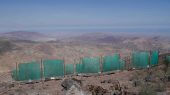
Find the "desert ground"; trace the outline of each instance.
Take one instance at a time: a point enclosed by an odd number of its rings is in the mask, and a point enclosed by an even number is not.
[[[22,63],[31,61],[36,60],[40,61],[42,59],[64,59],[66,64],[76,64],[81,57],[92,56],[90,57],[97,56],[110,55],[114,53],[120,53],[121,58],[125,59],[124,58],[130,55],[132,51],[142,51],[159,50],[161,54],[170,52],[170,40],[168,37],[154,36],[147,37],[143,36],[118,36],[113,34],[105,33],[89,33],[76,36],[72,37],[68,37],[60,39],[57,39],[57,37],[50,37],[40,33],[32,32],[27,32],[15,31],[17,32],[12,32],[1,34],[0,39],[0,95],[65,95],[127,95],[144,95],[146,93],[150,93],[146,95],[155,95],[155,93],[162,95],[167,95],[166,92],[168,93],[170,86],[170,82],[167,81],[165,76],[169,68],[165,71],[166,66],[162,63],[158,66],[150,69],[138,70],[128,70],[116,72],[115,74],[92,76],[87,77],[83,76],[67,76],[59,80],[39,81],[35,83],[21,83],[16,81],[11,78],[11,70],[15,69],[16,63]],[[63,84],[68,81],[72,81],[68,83],[73,83],[74,86],[66,88]],[[144,90],[145,93],[140,93]],[[73,93],[77,91],[78,94]]]

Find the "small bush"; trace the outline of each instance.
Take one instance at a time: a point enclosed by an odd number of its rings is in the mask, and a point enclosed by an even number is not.
[[[12,50],[14,46],[10,41],[6,40],[0,40],[0,54],[1,54],[8,51]]]
[[[142,86],[140,91],[139,94],[140,95],[156,95],[156,91],[154,89],[151,85],[146,84]]]
[[[164,61],[164,64],[168,67],[170,63],[169,61],[169,57],[168,55]]]

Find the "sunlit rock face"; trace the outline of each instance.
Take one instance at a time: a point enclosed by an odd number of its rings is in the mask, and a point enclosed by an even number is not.
[[[86,91],[83,91],[82,87],[80,86],[82,85],[80,80],[72,79],[64,79],[64,80],[61,84],[65,92],[65,95],[93,95],[90,93],[86,93]]]
[[[87,94],[84,93],[82,90],[77,87],[75,85],[72,85],[71,88],[69,90],[67,90],[66,95],[87,95]],[[88,94],[88,95],[90,95]]]

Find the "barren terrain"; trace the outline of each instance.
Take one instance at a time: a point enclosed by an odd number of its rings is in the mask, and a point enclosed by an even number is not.
[[[64,59],[66,64],[74,63],[75,65],[81,57],[90,56],[97,56],[110,55],[116,52],[119,53],[122,58],[129,56],[132,51],[135,50],[141,51],[145,50],[149,51],[150,50],[158,50],[162,53],[170,52],[170,39],[166,37],[156,36],[152,37],[134,36],[130,37],[120,36],[116,36],[112,34],[102,33],[88,33],[73,37],[69,37],[61,39],[54,38],[50,39],[46,35],[39,34],[32,32],[20,35],[20,31],[11,34],[7,32],[4,37],[1,37],[0,48],[2,52],[0,52],[0,95],[40,95],[62,95],[68,91],[61,90],[63,89],[61,85],[62,81],[67,78],[66,77],[61,80],[53,80],[45,82],[44,83],[40,82],[32,84],[21,84],[14,81],[12,79],[10,76],[10,71],[15,69],[16,62],[21,63],[36,60],[40,61],[42,59]],[[141,81],[143,82],[147,76],[149,71],[145,70],[138,71],[134,70],[135,71],[127,71],[119,72],[115,74],[86,77],[77,76],[71,77],[82,81],[81,89],[88,92],[90,91],[89,86],[93,88],[93,86],[97,86],[96,89],[101,88],[108,93],[112,93],[112,87],[118,80],[121,85],[127,92],[132,94],[140,91],[140,87],[146,84],[141,83],[139,87],[134,86],[134,81],[130,78],[134,77],[141,77]],[[160,77],[154,75],[152,81],[156,81],[161,82]],[[152,72],[157,71],[162,72],[161,68],[154,68]],[[29,39],[23,39],[27,36],[24,35],[29,35]],[[136,73],[138,74],[141,76],[137,76]],[[165,83],[162,84],[166,87]],[[96,95],[101,95],[99,94],[93,94]],[[19,39],[16,38],[20,36]],[[34,35],[33,38],[31,35]],[[159,75],[162,77],[162,74]],[[156,82],[152,83],[155,84]]]

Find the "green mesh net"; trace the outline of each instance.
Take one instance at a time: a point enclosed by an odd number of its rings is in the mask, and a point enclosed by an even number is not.
[[[105,56],[103,59],[103,72],[114,71],[115,70],[119,70],[120,66],[120,64],[119,63],[121,62],[119,62],[120,58],[119,54],[115,54],[112,56]]]
[[[55,77],[59,77],[64,76],[64,63],[63,65],[64,61],[62,60],[45,60],[43,61],[44,71],[44,77],[46,78]]]
[[[100,72],[100,58],[98,57],[95,57],[91,58],[84,58],[82,59],[82,63],[81,67],[82,65],[81,70],[82,68],[81,72],[84,73],[96,73]]]
[[[121,59],[120,60],[120,68],[118,69],[122,70],[126,69],[125,66],[125,61]]]
[[[67,75],[74,74],[74,64],[65,64],[65,74]]]
[[[133,52],[132,55],[132,63],[134,68],[139,68],[137,69],[143,68],[147,68],[147,67],[149,64],[149,53],[147,52]]]
[[[166,56],[166,59],[169,64],[170,62],[170,56]]]
[[[18,76],[14,78],[18,78],[16,79],[20,81],[27,80],[38,80],[42,77],[41,76],[40,64],[39,64],[36,62],[32,62],[28,63],[20,64],[18,66],[19,71],[18,72]],[[16,76],[16,71],[14,71],[15,73]]]
[[[15,70],[12,71],[12,78],[16,80],[22,81],[27,80],[37,80],[41,78],[42,77],[46,78],[55,77],[60,77],[66,75],[74,74],[75,73],[74,68],[74,64],[65,64],[65,68],[64,65],[64,61],[62,60],[44,60],[42,66],[43,67],[41,71],[41,65],[37,62],[32,62],[21,64],[18,65],[18,69],[17,71]],[[75,68],[77,74],[86,73],[86,74],[91,73],[97,73],[101,72],[101,69],[104,72],[106,72],[118,70],[122,70],[126,69],[125,67],[126,64],[124,60],[120,59],[120,58],[119,54],[115,54],[111,56],[107,56],[103,57],[103,60],[101,64],[100,57],[88,57],[82,58],[81,62],[80,64],[76,64]],[[147,68],[147,67],[149,64],[149,53],[147,52],[133,52],[132,55],[132,59],[131,59],[133,67],[136,68]],[[150,55],[150,65],[153,66],[157,64],[158,64],[159,51],[152,51]],[[170,64],[170,56],[167,56],[166,59]],[[65,69],[65,74],[64,72]]]
[[[82,64],[78,63],[80,64],[76,64],[76,73],[78,74],[83,73],[83,68]]]
[[[11,75],[12,73],[12,77],[14,80],[18,80],[17,76],[18,77],[17,75],[17,71],[16,70],[12,70]]]
[[[159,56],[159,52],[157,51],[152,51],[150,57],[150,65],[153,66],[157,65],[158,63]]]

